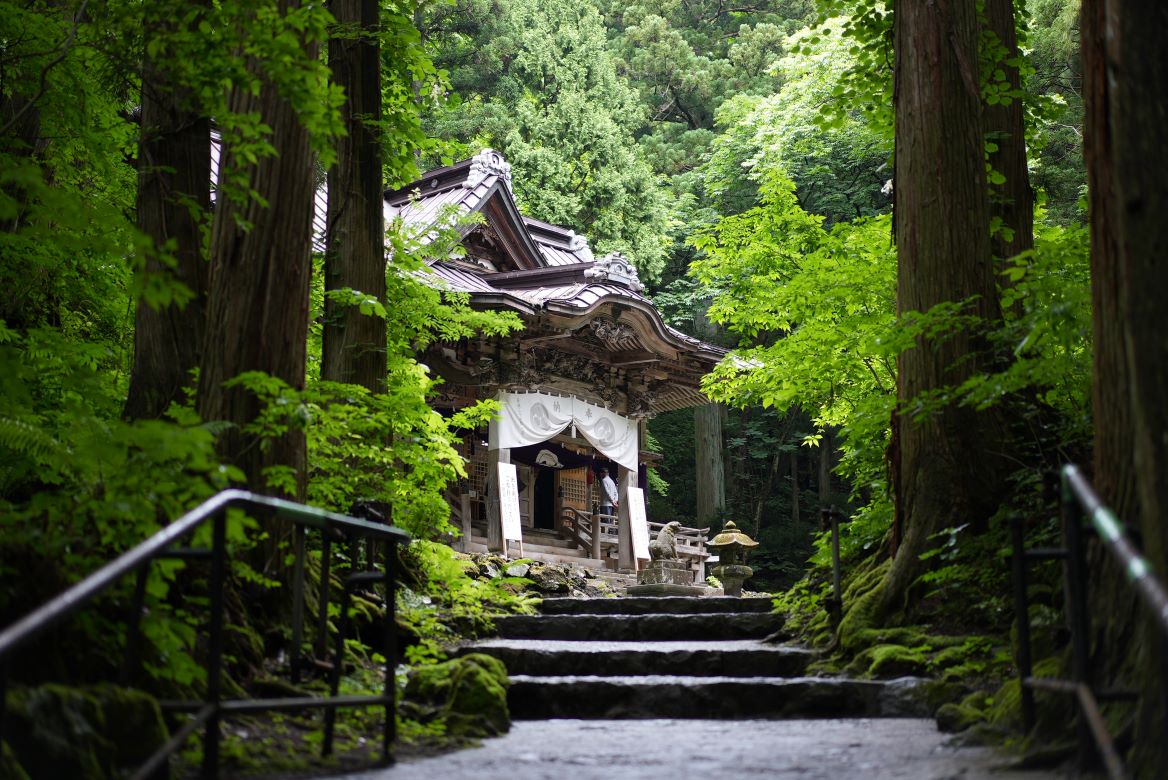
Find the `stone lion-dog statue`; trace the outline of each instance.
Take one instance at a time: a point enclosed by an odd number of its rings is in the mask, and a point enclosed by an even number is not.
[[[649,549],[651,560],[676,560],[678,556],[676,550],[676,533],[681,529],[681,524],[677,521],[670,521],[658,533],[656,539],[650,543]]]

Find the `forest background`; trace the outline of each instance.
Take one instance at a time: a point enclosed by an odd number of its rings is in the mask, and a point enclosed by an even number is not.
[[[664,458],[653,481],[652,515],[700,523],[731,517],[764,543],[755,561],[759,585],[790,587],[793,609],[822,604],[826,553],[815,509],[845,507],[844,562],[860,578],[889,577],[882,615],[853,609],[853,621],[938,619],[939,604],[961,611],[976,630],[1007,632],[1004,567],[983,565],[1002,556],[1006,514],[1024,512],[1038,541],[1055,533],[1046,476],[1061,463],[1092,458],[1092,330],[1079,3],[1069,0],[979,3],[975,93],[990,128],[976,143],[986,216],[974,232],[994,251],[990,282],[917,307],[903,276],[912,256],[891,207],[908,188],[892,152],[905,132],[894,109],[895,31],[890,7],[872,0],[624,3],[517,0],[311,5],[288,1],[80,2],[0,2],[0,498],[3,520],[2,615],[14,618],[223,486],[245,484],[348,512],[358,499],[392,507],[392,520],[425,541],[450,533],[444,487],[464,474],[454,437],[487,418],[489,403],[446,421],[426,406],[435,382],[414,356],[428,341],[515,330],[515,318],[483,313],[419,280],[426,254],[451,250],[453,236],[426,244],[399,225],[389,225],[390,263],[370,281],[339,283],[343,240],[313,254],[308,228],[313,190],[327,175],[331,193],[351,190],[338,171],[374,166],[377,192],[491,145],[512,163],[517,198],[526,215],[579,229],[599,251],[621,250],[633,260],[670,323],[737,352],[706,384],[721,413],[660,415],[649,427]],[[961,409],[977,427],[1008,418],[991,442],[997,481],[993,509],[920,522],[904,508],[904,430]],[[233,540],[253,550],[234,575],[261,588],[288,565],[278,532],[234,517]],[[192,625],[151,617],[144,628],[157,650],[151,674],[189,685],[199,670],[178,662],[196,646]],[[721,428],[725,505],[699,506],[692,442]],[[953,375],[906,395],[906,364],[925,342],[958,346]],[[335,323],[368,321],[376,360],[345,362]],[[179,564],[153,574],[149,595],[160,602],[188,583]],[[436,545],[420,554],[437,576],[433,596],[460,576]],[[225,145],[212,207],[209,119]],[[888,554],[907,543],[921,567],[888,569]],[[112,655],[121,635],[112,621],[97,643]],[[363,134],[375,139],[378,157],[354,161]],[[373,39],[362,67],[345,57]]]

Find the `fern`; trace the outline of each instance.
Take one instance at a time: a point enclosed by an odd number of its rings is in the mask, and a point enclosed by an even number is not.
[[[39,427],[13,418],[0,416],[0,447],[8,450],[18,456],[22,456],[32,460],[39,465],[50,465],[59,470],[63,468],[66,463],[64,456],[69,451],[57,439]]]

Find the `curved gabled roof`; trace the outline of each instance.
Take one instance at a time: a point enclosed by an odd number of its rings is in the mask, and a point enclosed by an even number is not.
[[[470,294],[472,304],[488,308],[507,308],[528,316],[544,315],[561,327],[575,328],[602,310],[618,306],[639,321],[647,346],[662,355],[694,357],[710,367],[726,354],[725,349],[702,342],[666,325],[650,300],[644,295],[634,267],[617,252],[597,260],[586,238],[570,229],[522,216],[512,194],[510,166],[498,152],[488,149],[470,159],[425,173],[418,181],[385,193],[386,220],[400,220],[420,233],[440,224],[444,214],[482,213],[489,228],[514,261],[519,270],[499,272],[484,270],[454,258],[434,258],[429,264],[438,286]],[[462,230],[465,237],[479,228],[473,225]]]

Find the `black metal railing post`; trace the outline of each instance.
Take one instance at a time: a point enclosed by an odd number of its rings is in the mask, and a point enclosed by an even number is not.
[[[318,590],[317,634],[315,641],[315,654],[317,658],[323,659],[327,652],[328,622],[328,609],[331,593],[331,540],[329,532],[325,531],[322,535],[320,578]]]
[[[137,673],[141,639],[140,623],[145,602],[145,597],[150,571],[150,564],[146,563],[139,568],[136,575],[134,591],[132,595],[126,630],[126,646],[119,677],[121,686],[131,686]]]
[[[393,573],[395,569],[394,564],[398,552],[395,544],[385,544],[384,568],[386,596],[385,609],[385,627],[384,650],[386,673],[384,692],[386,700],[385,710],[386,716],[383,738],[383,760],[388,764],[394,761],[392,745],[396,738],[396,672],[398,653],[396,622],[396,588]]]
[[[208,644],[206,703],[211,709],[205,728],[202,775],[205,780],[212,780],[218,776],[219,751],[221,732],[221,686],[224,614],[223,594],[226,583],[226,522],[228,509],[224,508],[219,511],[212,520],[212,553],[210,579],[210,622]]]
[[[1089,629],[1090,624],[1087,607],[1086,572],[1086,559],[1083,535],[1082,511],[1071,490],[1068,480],[1064,474],[1061,492],[1061,510],[1060,515],[1066,552],[1065,567],[1065,596],[1067,604],[1067,618],[1071,635],[1072,653],[1072,678],[1075,683],[1090,687]],[[1081,708],[1078,726],[1078,743],[1080,766],[1086,766],[1095,755],[1091,747],[1094,743],[1086,714]]]
[[[1025,733],[1029,733],[1034,727],[1036,719],[1034,693],[1025,683],[1026,679],[1032,676],[1031,646],[1027,583],[1023,517],[1016,514],[1009,518],[1012,542],[1011,564],[1014,593],[1017,639],[1018,645],[1016,659],[1019,677],[1023,725]]]
[[[297,524],[294,529],[293,545],[294,551],[292,625],[290,668],[292,683],[300,683],[302,666],[302,651],[304,623],[306,532],[304,526]]]
[[[831,536],[832,566],[832,594],[826,601],[826,606],[833,627],[838,627],[842,619],[842,579],[840,545],[840,523],[842,512],[834,506],[825,506],[820,508],[821,528],[825,530],[830,530]]]

